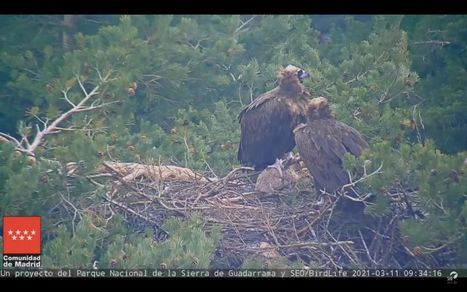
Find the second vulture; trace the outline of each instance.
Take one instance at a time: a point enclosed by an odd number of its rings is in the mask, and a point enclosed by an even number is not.
[[[300,125],[294,129],[295,140],[301,158],[309,170],[314,179],[316,193],[320,194],[322,190],[332,193],[338,190],[344,185],[349,183],[349,177],[342,165],[342,158],[344,154],[349,153],[355,156],[360,156],[362,152],[368,145],[357,130],[335,119],[332,114],[326,99],[322,97],[311,99],[307,106],[306,115],[307,123]]]

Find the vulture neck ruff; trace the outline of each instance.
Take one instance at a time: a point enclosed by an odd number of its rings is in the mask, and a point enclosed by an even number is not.
[[[311,121],[323,119],[334,119],[334,117],[327,101],[324,97],[320,97],[316,98],[313,98],[308,104],[306,112],[306,117],[308,121]]]
[[[295,97],[299,97],[299,96],[303,95],[304,89],[304,88],[297,76],[297,75],[296,71],[282,70],[279,75],[277,79],[279,87],[278,94],[282,96]]]

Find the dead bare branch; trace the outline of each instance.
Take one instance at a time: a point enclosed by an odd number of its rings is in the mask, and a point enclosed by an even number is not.
[[[99,94],[100,85],[95,86],[88,94],[79,76],[75,76],[84,95],[80,102],[76,104],[71,101],[68,97],[68,93],[69,89],[62,91],[64,98],[72,107],[49,124],[48,125],[49,119],[43,120],[37,117],[37,118],[44,126],[41,130],[38,124],[36,124],[36,134],[31,143],[27,137],[22,137],[21,141],[19,141],[13,137],[5,133],[0,132],[0,135],[16,143],[16,150],[33,157],[35,156],[35,151],[39,145],[43,144],[46,136],[59,133],[65,130],[69,131],[74,130],[73,126],[67,127],[66,128],[58,126],[75,114],[81,112],[93,110],[115,103],[116,102],[111,102],[98,105],[87,105],[87,102],[97,95]],[[103,79],[99,71],[98,72],[102,83],[108,82],[111,72],[110,70]]]

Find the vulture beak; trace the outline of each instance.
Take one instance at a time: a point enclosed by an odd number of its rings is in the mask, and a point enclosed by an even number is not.
[[[298,78],[301,83],[303,83],[304,79],[310,77],[310,74],[307,72],[301,69],[296,73],[298,74]]]

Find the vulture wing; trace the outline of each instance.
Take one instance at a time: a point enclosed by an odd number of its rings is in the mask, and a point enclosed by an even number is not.
[[[348,176],[342,165],[342,156],[346,153],[350,153],[356,156],[360,155],[367,144],[356,130],[344,124],[333,119],[320,119],[312,122],[308,125],[303,125],[299,127],[294,131],[296,144],[299,152],[302,159],[314,178],[317,191],[324,189],[329,192],[334,192],[343,185],[349,182]]]
[[[244,165],[253,165],[257,169],[263,169],[267,166],[273,164],[277,158],[290,151],[294,148],[295,144],[293,133],[293,129],[298,123],[301,116],[291,109],[285,98],[276,97],[273,90],[261,96],[251,103],[239,116],[241,127],[241,139],[238,154],[238,160]]]
[[[368,147],[368,146],[367,142],[363,139],[359,132],[353,128],[341,122],[337,122],[339,129],[340,127],[340,131],[342,134],[342,143],[348,152],[355,156],[360,156],[364,149]]]

